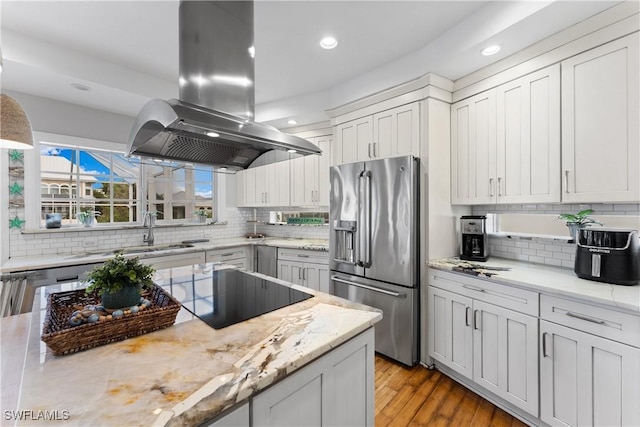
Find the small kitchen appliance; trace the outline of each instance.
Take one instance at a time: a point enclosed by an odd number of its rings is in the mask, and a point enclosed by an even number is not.
[[[640,283],[640,238],[637,230],[611,229],[600,228],[596,229],[579,229],[574,270],[578,277],[591,280],[622,285],[636,285]]]
[[[486,221],[486,216],[461,216],[461,237],[460,258],[464,260],[478,261],[483,262],[487,260],[488,256],[488,245]]]

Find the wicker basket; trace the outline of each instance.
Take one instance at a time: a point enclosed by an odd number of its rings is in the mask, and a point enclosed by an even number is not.
[[[109,343],[123,340],[171,326],[175,321],[176,316],[181,307],[180,303],[158,285],[154,285],[152,289],[144,292],[143,296],[151,302],[151,306],[143,311],[107,321],[92,323],[87,323],[74,327],[69,325],[68,321],[74,311],[88,304],[100,304],[100,297],[96,294],[86,294],[84,290],[78,290],[49,294],[46,315],[43,327],[42,339],[53,353],[57,356],[86,350]]]

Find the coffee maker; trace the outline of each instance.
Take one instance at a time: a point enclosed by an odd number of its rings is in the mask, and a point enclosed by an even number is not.
[[[461,216],[461,239],[460,258],[464,260],[479,261],[483,262],[487,260],[488,256],[488,247],[486,223],[486,216]]]

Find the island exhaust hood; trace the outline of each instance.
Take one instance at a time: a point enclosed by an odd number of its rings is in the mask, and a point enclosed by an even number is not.
[[[296,156],[300,155],[321,154],[321,150],[307,140],[284,133],[270,126],[254,122],[254,92],[253,1],[181,1],[179,8],[179,100],[153,99],[144,106],[134,124],[129,140],[128,153],[152,158],[184,161],[237,170],[248,168],[254,161],[267,152],[276,150]],[[272,161],[290,157],[274,155]],[[265,156],[253,166],[264,162]]]

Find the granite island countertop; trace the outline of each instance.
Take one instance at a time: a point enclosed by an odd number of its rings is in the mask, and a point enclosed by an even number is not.
[[[131,257],[146,258],[200,252],[208,250],[222,249],[243,246],[253,246],[260,245],[296,249],[323,251],[329,251],[329,241],[325,239],[314,239],[270,237],[255,239],[240,238],[217,239],[206,242],[191,243],[191,247],[125,254],[124,257]],[[39,256],[12,257],[0,266],[0,273],[8,273],[77,265],[89,264],[102,262],[114,255],[114,250],[101,250],[97,249],[90,252],[69,253]],[[166,246],[166,244],[159,244],[155,246]],[[182,242],[173,242],[177,244]]]
[[[578,278],[573,271],[569,269],[494,257],[490,257],[487,262],[464,261],[457,257],[441,259],[428,261],[428,267],[472,276],[481,279],[545,293],[576,298],[604,306],[625,310],[640,315],[640,285],[631,286],[617,285]]]
[[[166,329],[70,355],[54,357],[40,340],[41,327],[45,310],[38,305],[45,301],[44,292],[56,291],[52,288],[42,288],[31,313],[0,319],[2,338],[2,411],[12,410],[16,407],[6,407],[12,396],[19,397],[18,409],[32,411],[57,411],[61,419],[66,412],[68,420],[50,422],[57,425],[167,425],[176,426],[197,425],[218,415],[313,360],[371,327],[383,317],[378,310],[275,279],[282,284],[314,294],[312,298],[222,329],[214,329],[182,308],[178,315],[178,323]],[[162,270],[157,272],[155,280],[161,287],[191,277],[202,279],[214,269],[230,268],[219,263]],[[79,282],[61,285],[59,290],[67,290],[82,286]],[[44,421],[20,421],[18,425],[47,425]]]

